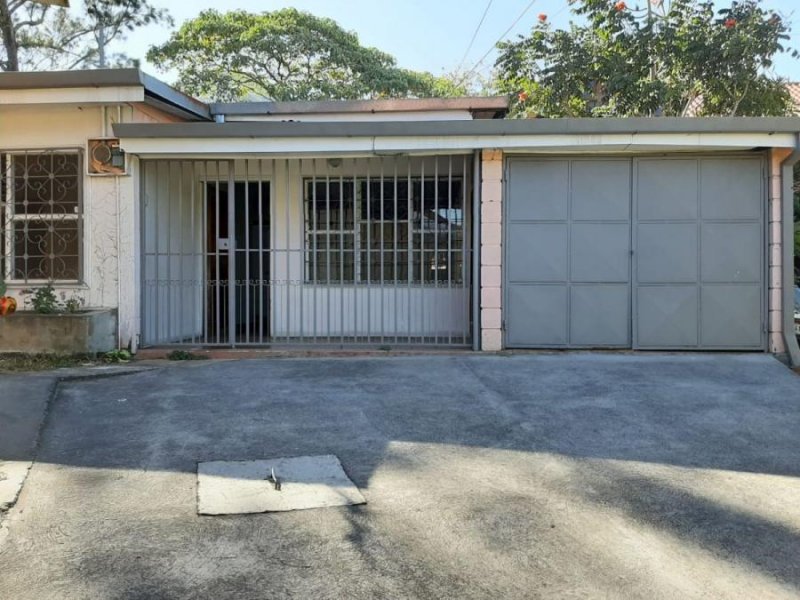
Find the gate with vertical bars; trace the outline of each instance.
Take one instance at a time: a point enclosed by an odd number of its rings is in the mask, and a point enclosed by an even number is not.
[[[472,155],[426,156],[197,160],[142,160],[142,235],[141,345],[262,346],[285,344],[404,346],[468,346],[471,340],[471,244]]]

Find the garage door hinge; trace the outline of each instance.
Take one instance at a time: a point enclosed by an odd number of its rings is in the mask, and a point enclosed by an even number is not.
[[[501,324],[501,330],[504,331],[506,330],[506,323],[505,319],[502,319]]]

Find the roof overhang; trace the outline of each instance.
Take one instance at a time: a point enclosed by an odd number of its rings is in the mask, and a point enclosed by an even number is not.
[[[95,104],[143,102],[164,111],[188,120],[211,120],[211,115],[207,105],[136,69],[100,69],[96,70],[32,72],[0,72],[0,105],[61,104]]]
[[[739,150],[769,147],[794,147],[794,136],[800,129],[800,118],[632,118],[628,119],[561,119],[416,122],[350,122],[320,123],[298,122],[142,124],[118,124],[113,127],[126,151],[137,154],[180,154],[184,155],[267,154],[279,155],[308,154],[349,154],[356,155],[469,151],[482,148],[495,148],[510,152],[588,152],[658,152]]]

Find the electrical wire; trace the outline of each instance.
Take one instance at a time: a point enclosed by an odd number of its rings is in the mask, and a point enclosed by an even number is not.
[[[479,32],[494,1],[495,0],[489,0],[481,17],[479,22],[465,51],[460,61],[456,70],[456,73],[460,72],[461,69],[464,64],[469,53],[473,46]]]

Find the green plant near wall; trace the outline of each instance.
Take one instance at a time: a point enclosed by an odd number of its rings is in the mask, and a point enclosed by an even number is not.
[[[42,314],[53,314],[59,312],[59,303],[54,289],[52,285],[49,284],[41,288],[36,289],[31,299],[31,303],[35,312]]]

